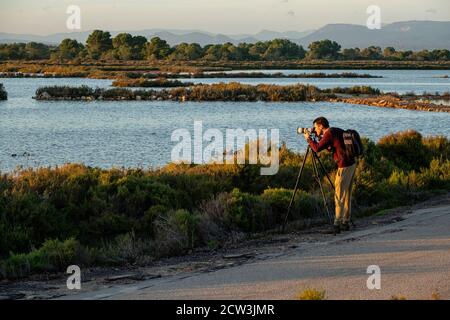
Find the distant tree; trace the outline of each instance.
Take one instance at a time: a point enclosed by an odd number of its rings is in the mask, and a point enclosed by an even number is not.
[[[431,53],[427,50],[421,50],[423,51],[414,52],[412,56],[413,60],[420,61],[427,61],[432,59],[432,57]]]
[[[395,55],[396,51],[395,48],[391,47],[386,47],[383,51],[383,56],[386,58],[388,58],[394,55]]]
[[[87,49],[89,56],[93,59],[100,59],[101,55],[105,53],[112,48],[112,42],[110,33],[104,31],[98,30],[94,30],[88,37],[86,44]]]
[[[195,43],[187,44],[189,43],[181,43],[175,47],[171,55],[170,54],[170,59],[177,60],[196,60],[201,58],[203,54],[203,50],[201,46],[199,44]]]
[[[25,44],[21,43],[15,43],[11,44],[0,44],[0,60],[4,60],[27,59],[25,48]]]
[[[252,60],[252,58],[249,52],[249,50],[251,46],[251,44],[243,43],[239,43],[237,47],[235,47],[236,49],[236,54],[235,52],[236,57],[236,60],[244,61],[248,60]]]
[[[133,37],[131,34],[127,33],[121,33],[117,35],[112,39],[112,45],[114,49],[118,48],[122,46],[127,46],[132,47],[133,45]]]
[[[362,50],[361,51],[361,57],[364,59],[370,60],[374,60],[381,59],[382,57],[382,52],[380,47],[371,46]]]
[[[30,42],[25,45],[25,50],[27,58],[31,60],[35,60],[46,59],[50,58],[50,50],[49,46],[41,43],[31,42]]]
[[[120,33],[112,39],[112,44],[114,51],[113,56],[117,59],[124,60],[128,60],[132,59],[133,53],[133,37],[131,34],[127,33]]]
[[[171,53],[172,50],[170,46],[166,41],[159,38],[160,37],[155,37],[150,40],[150,42],[146,44],[146,55],[147,59],[164,59],[168,57]]]
[[[133,59],[140,60],[144,59],[145,54],[145,50],[147,42],[147,38],[146,38],[142,36],[134,36],[133,39],[133,51],[132,56],[133,54]]]
[[[80,43],[76,40],[67,38],[62,41],[57,48],[57,49],[54,54],[53,57],[60,60],[72,60],[78,57],[83,50],[84,48],[83,44]]]
[[[263,58],[267,60],[280,60],[299,59],[303,59],[305,56],[305,51],[302,47],[291,41],[286,39],[275,39],[270,41],[267,49],[263,55]]]
[[[431,52],[431,56],[433,60],[440,61],[449,61],[450,59],[450,51],[446,49],[440,49],[442,50],[436,49],[432,51]]]
[[[308,47],[310,51],[308,53],[308,57],[312,59],[337,59],[339,56],[339,52],[341,48],[341,47],[337,42],[326,39],[327,40],[316,41],[311,43]]]
[[[219,59],[222,60],[236,60],[236,56],[237,52],[236,48],[233,43],[228,42],[221,45],[219,45]]]
[[[203,58],[206,60],[215,61],[220,60],[222,56],[222,46],[217,44],[215,45],[209,45],[205,46],[205,54]]]
[[[361,59],[361,53],[359,48],[347,48],[342,50],[342,54],[341,55],[344,60],[356,60]]]
[[[249,48],[249,53],[253,58],[253,60],[260,60],[267,50],[269,46],[269,42],[258,41]]]

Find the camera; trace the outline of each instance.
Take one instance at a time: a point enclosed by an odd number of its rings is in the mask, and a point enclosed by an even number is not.
[[[310,138],[317,142],[323,137],[321,136],[319,136],[315,130],[315,128],[308,128],[298,127],[297,130],[297,134],[302,135],[307,133],[308,135],[309,133]]]
[[[310,135],[314,135],[315,133],[315,129],[313,128],[308,128],[298,127],[297,129],[297,133],[300,134],[310,133],[308,134]]]

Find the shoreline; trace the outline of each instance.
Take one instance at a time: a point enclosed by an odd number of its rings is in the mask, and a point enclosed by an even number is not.
[[[0,78],[2,78],[1,73],[15,74],[19,77],[30,77],[47,78],[76,77],[100,79],[116,79],[127,73],[179,73],[183,72],[192,73],[215,72],[223,72],[241,70],[251,70],[255,71],[262,70],[344,70],[446,70],[450,70],[450,61],[400,61],[378,60],[320,60],[252,61],[239,62],[227,61],[145,61],[112,61],[108,62],[102,61],[79,63],[59,63],[46,60],[42,61],[29,61],[11,60],[9,61],[0,61]]]

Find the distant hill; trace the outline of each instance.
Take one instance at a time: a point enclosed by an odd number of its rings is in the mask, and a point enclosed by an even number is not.
[[[436,48],[443,49],[450,49],[450,21],[443,22],[431,21],[407,21],[403,22],[397,22],[385,25],[379,30],[371,30],[364,26],[348,24],[329,24],[304,37],[295,41],[306,47],[313,41],[328,39],[336,41],[344,48],[356,47],[363,48],[373,45],[383,47],[391,46],[397,49],[408,50],[413,50],[432,49]]]
[[[329,24],[317,30],[295,31],[280,32],[267,30],[263,30],[255,34],[238,34],[234,35],[216,34],[199,30],[159,29],[151,29],[132,31],[111,31],[111,35],[114,36],[121,32],[126,32],[136,35],[141,35],[149,38],[157,36],[167,41],[171,46],[184,42],[190,43],[195,42],[203,46],[207,44],[220,44],[228,42],[235,44],[242,42],[252,43],[280,38],[288,39],[300,44],[306,48],[313,41],[328,39],[336,41],[344,48],[355,47],[364,48],[372,45],[383,47],[392,46],[397,49],[408,50],[416,50],[440,48],[450,49],[450,21],[405,21],[384,25],[381,30],[369,30],[366,26],[350,24]],[[0,43],[25,42],[35,41],[50,44],[57,44],[65,38],[71,38],[84,43],[91,31],[82,31],[84,32],[59,33],[43,36],[28,34],[16,34],[0,33]]]

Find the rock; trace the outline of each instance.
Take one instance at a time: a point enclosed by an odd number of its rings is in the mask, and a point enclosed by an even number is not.
[[[39,97],[40,99],[47,100],[51,98],[51,95],[47,92],[43,92]]]
[[[162,277],[161,276],[161,274],[146,274],[148,275],[141,273],[128,273],[130,274],[125,274],[113,276],[104,279],[106,280],[104,281],[111,282],[123,280],[132,280],[137,281],[153,279]]]
[[[255,255],[251,253],[245,253],[241,254],[236,254],[224,255],[223,258],[226,259],[231,259],[248,258],[246,259],[254,257]]]
[[[140,101],[141,99],[142,101],[142,97],[140,96],[136,96],[136,100]]]
[[[111,282],[121,280],[126,280],[124,279],[131,280],[143,280],[144,278],[145,277],[141,274],[139,274],[133,273],[135,274],[126,274],[114,276],[109,277],[105,279],[106,281]]]
[[[12,294],[0,295],[0,300],[14,300],[21,299],[25,297],[25,294],[23,293],[10,293]]]

